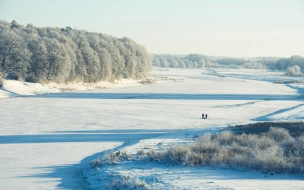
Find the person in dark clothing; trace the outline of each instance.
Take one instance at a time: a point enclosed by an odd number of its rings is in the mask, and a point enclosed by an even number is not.
[[[204,112],[202,115],[202,119],[204,119]]]
[[[205,119],[207,119],[207,114],[205,114]]]

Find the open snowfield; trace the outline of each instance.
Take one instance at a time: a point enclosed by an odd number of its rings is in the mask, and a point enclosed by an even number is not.
[[[286,77],[281,73],[269,72],[265,70],[231,69],[174,69],[154,68],[146,79],[138,82],[126,80],[112,84],[99,84],[95,90],[91,87],[81,85],[67,86],[43,86],[38,84],[24,83],[13,81],[5,81],[4,86],[0,91],[1,110],[0,115],[0,189],[102,189],[104,184],[108,183],[109,177],[124,173],[134,177],[144,178],[149,185],[161,189],[274,189],[304,189],[303,177],[290,175],[267,175],[251,171],[236,171],[213,168],[168,166],[154,163],[135,162],[108,166],[98,170],[89,168],[89,162],[103,155],[108,150],[126,150],[135,153],[142,148],[163,148],[173,143],[191,142],[193,136],[220,129],[228,125],[261,121],[273,121],[300,120],[304,119],[303,88],[303,80],[299,77]],[[208,114],[208,120],[200,119],[203,112]],[[85,90],[58,93],[59,89],[64,90]],[[282,83],[296,79],[297,83],[289,84]]]

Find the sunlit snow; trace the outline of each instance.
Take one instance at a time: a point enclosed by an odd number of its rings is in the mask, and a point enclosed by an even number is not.
[[[132,163],[106,167],[101,170],[90,169],[89,163],[112,149],[134,152],[142,148],[164,146],[171,144],[190,141],[193,136],[220,129],[229,125],[252,122],[269,121],[303,120],[304,116],[303,96],[302,92],[304,80],[300,77],[286,77],[281,72],[276,73],[265,70],[233,69],[220,68],[216,69],[174,69],[154,68],[149,76],[142,81],[116,81],[116,84],[104,83],[96,86],[84,84],[64,85],[44,85],[5,80],[0,92],[1,111],[0,116],[0,189],[86,189],[91,188],[100,190],[107,181],[107,175],[112,174],[127,173],[133,176],[144,177],[149,185],[155,184],[159,189],[214,189],[221,188],[244,189],[304,189],[303,177],[288,175],[267,175],[251,171],[236,171],[213,168],[168,166],[154,163],[140,164]],[[201,119],[201,113],[208,114],[208,119]],[[291,84],[283,81],[297,81]],[[142,82],[149,79],[149,83]]]

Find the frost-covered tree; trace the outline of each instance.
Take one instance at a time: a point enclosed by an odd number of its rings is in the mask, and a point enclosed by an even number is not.
[[[167,60],[165,59],[161,59],[160,62],[160,66],[163,67],[169,67],[169,64]]]
[[[166,67],[177,68],[204,68],[206,62],[209,61],[208,57],[204,55],[196,54],[190,54],[185,56],[181,55],[177,55],[159,54],[154,54],[156,55],[152,55],[153,63],[154,66]]]
[[[22,26],[18,24],[14,19],[11,23],[11,28],[21,28]]]
[[[79,36],[77,42],[76,42],[81,53],[85,66],[86,69],[85,82],[95,82],[99,79],[98,78],[100,67],[100,61],[97,53],[91,47],[85,36]]]
[[[5,74],[8,78],[19,79],[21,80],[25,78],[27,74],[27,71],[29,67],[29,62],[31,55],[27,48],[23,38],[19,36],[13,31],[10,32],[6,30],[0,30],[0,71]]]
[[[297,76],[302,75],[300,67],[298,65],[294,65],[289,67],[288,66],[286,73],[286,75],[295,76]]]
[[[190,54],[185,57],[188,61],[189,60],[193,62],[196,62],[197,63],[197,67],[202,68],[204,68],[206,60],[205,62],[205,58],[207,61],[207,57],[203,55],[197,54]],[[193,68],[193,63],[192,66]]]
[[[262,63],[258,62],[247,62],[242,65],[246,68],[251,69],[265,69],[265,67]]]
[[[0,20],[0,78],[12,78],[22,80],[24,79],[29,81],[46,83],[51,81],[60,83],[65,82],[77,81],[94,82],[102,80],[113,80],[121,78],[139,78],[145,76],[151,69],[152,63],[149,55],[144,47],[137,44],[129,38],[118,38],[108,35],[88,32],[83,30],[74,30],[70,27],[62,28],[53,28],[47,27],[43,28],[39,28],[29,24],[25,27],[18,24],[15,20],[10,23]]]
[[[258,69],[263,69],[267,68],[271,69],[275,69],[277,62],[280,59],[276,57],[264,57],[242,58],[238,58],[218,56],[208,56],[200,54],[177,55],[173,54],[153,54],[149,56],[151,56],[153,61],[153,65],[162,67],[165,65],[161,63],[165,60],[169,63],[169,67],[178,68],[193,68],[216,67],[230,67],[239,66],[247,68]],[[301,57],[293,56],[293,60],[297,60],[297,62],[301,62]],[[281,60],[284,61],[286,60]]]
[[[283,58],[278,60],[276,64],[276,69],[281,70],[287,69],[289,67],[294,65],[298,65],[299,67],[303,69],[304,67],[304,57],[299,56],[295,55],[288,58]]]
[[[154,61],[153,59],[153,65],[157,67],[161,66],[160,65],[160,60],[159,59],[155,59]]]
[[[170,67],[174,68],[178,68],[179,66],[178,61],[176,59],[172,59],[174,60],[171,60],[170,65]]]
[[[180,60],[178,61],[179,65],[179,68],[185,68],[185,65],[184,61]]]
[[[28,76],[27,80],[31,82],[38,82],[44,80],[46,80],[47,66],[46,68],[47,62],[47,49],[44,40],[32,36],[26,39],[28,49],[32,54],[30,62],[29,76]]]

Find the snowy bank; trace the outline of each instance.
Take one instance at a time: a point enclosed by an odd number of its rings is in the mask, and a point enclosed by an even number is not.
[[[45,93],[56,92],[60,92],[56,89],[54,89],[46,87],[38,83],[22,82],[14,80],[3,80],[3,86],[4,87],[0,88],[0,98],[14,97],[18,96],[27,95],[32,95]]]
[[[114,88],[120,88],[132,86],[141,85],[141,80],[122,79],[120,80],[116,80],[113,82],[107,82],[103,81],[96,83],[72,83],[64,84],[52,83],[41,85],[43,84],[36,83],[24,82],[13,80],[3,80],[3,86],[0,90],[0,98],[6,98],[20,96],[24,96],[41,94],[48,93],[64,92],[75,91],[81,91],[97,89]]]
[[[232,170],[221,167],[185,166],[148,160],[140,159],[141,155],[144,156],[148,152],[169,149],[172,145],[189,143],[193,142],[200,135],[207,133],[211,133],[218,132],[221,128],[216,129],[186,130],[172,134],[166,135],[153,139],[142,140],[138,143],[116,149],[114,154],[129,154],[139,158],[134,160],[127,157],[125,160],[116,162],[97,164],[98,159],[91,162],[91,167],[83,171],[82,176],[90,184],[90,188],[95,189],[303,189],[303,177],[294,175],[282,174],[278,175],[272,172],[267,173],[263,173],[255,171],[249,171],[241,168],[238,170]],[[110,153],[110,150],[99,155],[103,158],[106,154]]]

